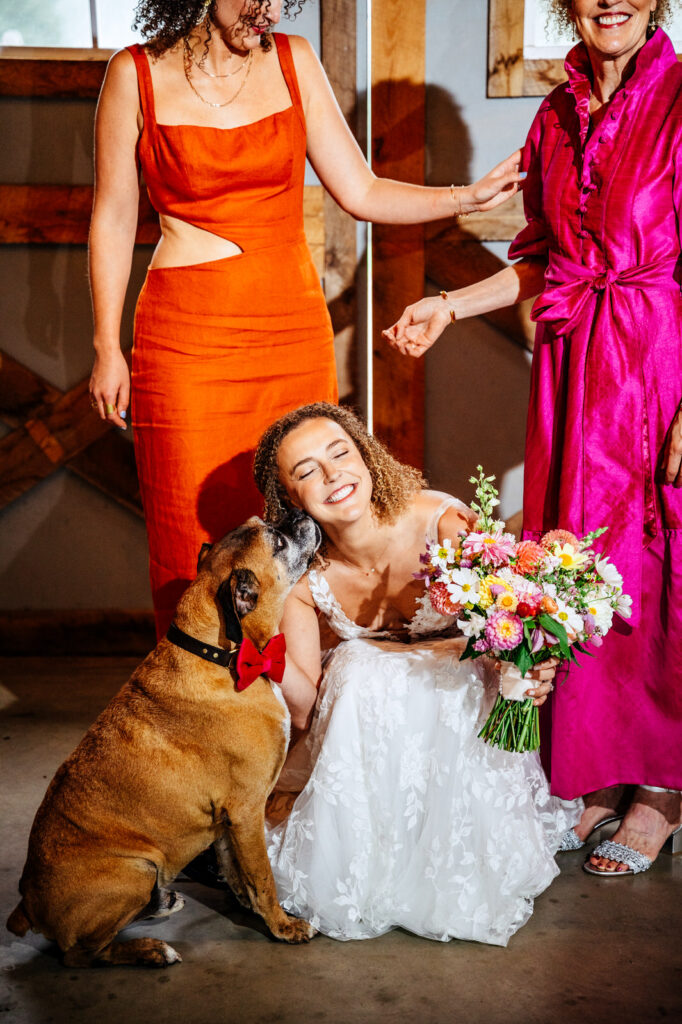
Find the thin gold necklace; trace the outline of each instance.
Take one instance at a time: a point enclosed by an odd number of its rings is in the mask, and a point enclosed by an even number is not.
[[[196,60],[190,43],[188,37],[185,37],[183,41],[185,51],[194,66],[203,73],[209,77],[215,79],[222,79],[229,78],[237,74],[245,68],[253,51],[249,52],[236,69],[225,74],[221,74],[210,72],[203,67],[201,63]]]
[[[374,566],[367,570],[356,564],[350,562],[338,551],[342,562],[351,569],[361,573],[367,577],[378,572],[377,568]],[[380,562],[383,557],[390,546],[391,540],[389,539],[377,556],[376,561]]]
[[[191,79],[192,56],[185,45],[183,56],[183,61],[184,73],[188,84],[192,90],[202,103],[213,108],[223,108],[231,104],[237,99],[244,87],[248,79],[252,64],[253,50],[251,50],[244,63],[247,64],[245,76],[235,94],[229,99],[223,102],[217,103],[209,101],[202,96],[196,88]]]

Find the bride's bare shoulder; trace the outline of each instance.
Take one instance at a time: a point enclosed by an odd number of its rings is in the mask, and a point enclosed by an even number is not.
[[[420,526],[426,533],[432,525],[433,518],[441,507],[448,501],[452,503],[444,508],[443,513],[438,520],[438,535],[441,540],[455,535],[460,531],[471,527],[475,518],[474,514],[465,503],[445,492],[427,489],[420,492],[416,497],[413,509]]]

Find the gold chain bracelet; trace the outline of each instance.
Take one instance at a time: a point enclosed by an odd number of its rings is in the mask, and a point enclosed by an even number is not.
[[[440,293],[441,298],[448,304],[450,316],[450,322],[455,324],[456,320],[456,316],[454,308],[449,304],[449,298],[448,294],[445,290],[441,290]]]
[[[456,195],[456,191],[462,189],[466,188],[466,186],[456,186],[453,184],[450,185],[450,193],[453,201],[457,206],[459,211],[461,208],[461,203],[459,199]],[[457,212],[452,215],[457,219],[460,220],[466,219],[471,214],[467,213],[463,213]]]

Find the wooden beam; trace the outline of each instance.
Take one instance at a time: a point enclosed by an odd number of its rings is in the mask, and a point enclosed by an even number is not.
[[[13,58],[0,57],[0,95],[24,97],[77,98],[97,98],[104,78],[107,61],[100,59],[84,59],[68,60]]]
[[[111,427],[99,418],[90,407],[88,379],[39,410],[19,428],[0,440],[0,508],[4,507],[48,476],[109,431]]]
[[[93,186],[33,185],[7,185],[0,185],[0,244],[87,244],[93,197]],[[324,265],[324,212],[321,186],[306,186],[304,193],[304,219],[306,234],[318,271],[322,277]],[[136,240],[137,244],[155,244],[160,236],[158,215],[150,203],[146,189],[141,189]]]
[[[488,68],[488,97],[517,96],[523,94],[523,82],[524,0],[490,0],[489,9]]]
[[[143,610],[123,610],[114,608],[65,610],[58,608],[46,610],[3,610],[0,620],[0,648],[5,656],[99,656],[106,655],[143,657],[154,648],[156,642],[153,611]]]
[[[400,227],[376,225],[374,229],[374,419],[376,431],[400,460],[421,468],[424,461],[424,361],[403,358],[381,340],[381,330],[395,321],[406,305],[422,296],[424,287],[424,232],[421,226]],[[425,98],[425,0],[373,0],[372,67],[372,108],[373,112],[372,167],[378,175],[420,184],[424,181]]]
[[[354,401],[356,390],[356,339],[357,307],[356,278],[357,264],[356,225],[353,218],[341,210],[329,194],[324,192],[324,219],[326,235],[323,271],[325,294],[333,324],[340,400]],[[356,60],[356,0],[321,0],[321,55],[323,64],[342,112],[352,132],[356,135],[356,105],[357,101]]]
[[[59,390],[5,353],[0,351],[0,421],[16,429],[25,419],[34,417],[41,409],[57,400],[61,394]]]

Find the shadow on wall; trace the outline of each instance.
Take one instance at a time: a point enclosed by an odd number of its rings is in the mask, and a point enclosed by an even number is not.
[[[530,356],[527,352],[481,317],[459,322],[447,329],[426,356],[426,448],[425,471],[431,485],[470,501],[474,492],[469,480],[479,463],[496,476],[501,495],[501,515],[510,517],[522,506],[522,471],[529,386]],[[426,98],[427,126],[426,177],[431,185],[463,184],[471,182],[472,146],[469,131],[458,106],[448,91],[429,84]],[[451,289],[459,276],[454,264],[451,279],[434,282],[428,293],[437,294],[440,288]],[[500,259],[490,270],[502,269],[506,264]],[[466,247],[461,258],[468,259]]]

